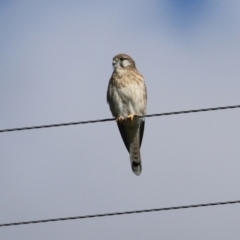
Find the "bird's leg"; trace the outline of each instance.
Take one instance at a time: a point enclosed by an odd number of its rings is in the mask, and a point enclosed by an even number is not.
[[[129,119],[133,122],[134,117],[137,117],[137,114],[131,114],[127,116],[127,119]]]
[[[120,116],[115,119],[116,121],[117,122],[122,123],[124,121],[124,117]]]

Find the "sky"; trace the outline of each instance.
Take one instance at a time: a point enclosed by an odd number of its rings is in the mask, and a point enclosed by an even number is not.
[[[0,8],[0,129],[67,122],[111,118],[111,113],[106,101],[107,85],[112,72],[112,58],[119,53],[126,53],[132,57],[146,81],[148,96],[147,114],[234,105],[240,105],[240,43],[240,2],[219,0],[190,0],[76,1],[1,0]],[[239,149],[240,127],[240,109],[147,118],[141,150],[143,170],[139,178],[132,173],[128,155],[115,122],[109,122],[16,132],[0,133],[0,203],[1,209],[0,224],[14,222],[156,208],[224,201],[240,200],[239,186],[240,178],[240,154]],[[212,240],[239,239],[240,204],[150,213],[6,227],[0,228],[0,239],[49,239],[53,240],[78,239],[159,239]]]

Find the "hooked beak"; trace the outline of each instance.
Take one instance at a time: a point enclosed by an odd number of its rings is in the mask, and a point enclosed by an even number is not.
[[[116,64],[118,62],[114,59],[113,58],[112,64],[113,68]]]

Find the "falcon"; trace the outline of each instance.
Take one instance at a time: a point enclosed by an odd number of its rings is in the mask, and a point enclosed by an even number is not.
[[[138,117],[146,114],[147,95],[145,82],[143,77],[138,71],[135,64],[134,60],[129,56],[125,54],[117,54],[113,59],[112,64],[114,69],[111,77],[109,81],[107,92],[107,101],[109,105],[111,113],[115,118],[121,135],[124,143],[130,155],[130,161],[133,172],[138,176],[141,174],[142,168],[140,149],[142,141],[144,131],[145,119],[142,117]]]

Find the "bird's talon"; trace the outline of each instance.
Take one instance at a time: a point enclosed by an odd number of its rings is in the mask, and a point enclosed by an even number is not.
[[[120,122],[120,123],[124,121],[124,117],[120,116],[122,117],[118,117],[116,118],[116,122]]]
[[[127,116],[127,119],[129,119],[133,122],[134,117],[138,117],[137,116],[136,114],[131,114]]]

